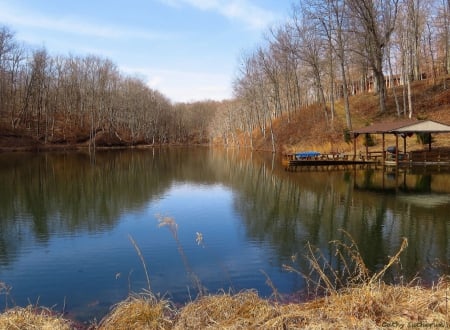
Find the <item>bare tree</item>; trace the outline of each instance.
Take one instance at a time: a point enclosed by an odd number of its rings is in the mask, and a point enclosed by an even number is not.
[[[439,25],[438,28],[439,32],[438,32],[440,39],[441,58],[442,65],[441,65],[444,75],[448,75],[450,72],[450,0],[442,0],[442,4],[438,18]],[[448,79],[444,78],[444,88],[448,88],[447,84],[447,80]]]
[[[31,62],[29,65],[29,69],[28,78],[26,84],[25,100],[23,106],[21,118],[26,126],[31,130],[35,124],[35,134],[37,138],[41,138],[43,117],[47,115],[47,109],[49,86],[49,82],[50,78],[47,71],[50,59],[45,49],[40,49],[33,52]]]
[[[346,119],[346,123],[348,130],[352,129],[349,99],[349,90],[346,63],[347,57],[349,56],[348,49],[348,33],[346,33],[349,24],[348,19],[348,13],[346,0],[328,0],[324,1],[316,0],[311,0],[305,9],[312,20],[317,22],[317,25],[321,28],[328,43],[330,63],[331,86],[333,87],[336,83],[334,76],[334,71],[333,58],[336,57],[340,72],[341,86],[337,94],[342,96],[344,100],[344,108]],[[330,94],[334,94],[333,88]],[[331,100],[333,105],[334,99]],[[333,109],[331,112],[334,113]]]
[[[0,88],[0,111],[5,111],[9,108],[8,103],[10,96],[10,90],[11,86],[9,78],[11,62],[11,58],[13,51],[15,47],[14,36],[12,32],[5,27],[0,28]]]
[[[25,53],[23,49],[22,50],[14,39],[14,35],[7,27],[2,27],[0,30],[0,113],[4,118],[8,118],[12,128],[14,129],[18,123],[19,119],[19,114],[21,109],[20,98],[22,90],[22,81],[21,76],[25,62]]]
[[[383,70],[384,58],[385,54],[384,50],[390,39],[394,29],[398,11],[398,6],[399,0],[381,0],[377,1],[371,0],[348,0],[349,7],[351,11],[352,18],[355,20],[354,29],[360,40],[365,40],[368,62],[373,72],[376,85],[376,89],[379,95],[379,100],[380,112],[384,113],[386,110],[386,91],[385,80]]]
[[[299,17],[298,13],[294,15],[293,20],[292,36],[296,41],[296,54],[299,59],[309,67],[310,71],[310,75],[313,79],[317,101],[321,106],[326,122],[329,123],[330,119],[327,107],[325,96],[323,80],[324,71],[325,46],[323,41],[318,34],[318,30],[314,24],[315,23],[308,18],[304,17]]]
[[[237,101],[234,108],[240,115],[241,121],[242,119],[244,129],[249,139],[250,146],[253,150],[253,131],[259,126],[262,132],[263,132],[262,128],[260,124],[260,119],[256,95],[256,89],[251,78],[251,59],[243,59],[242,77],[236,79],[233,84],[234,95]]]
[[[419,80],[422,78],[421,59],[421,45],[423,30],[423,23],[424,19],[423,18],[421,4],[421,0],[405,0],[405,2],[407,13],[407,20],[404,22],[407,23],[409,34],[409,43],[411,48],[410,55],[411,59],[409,61],[411,64],[412,75],[414,80]]]
[[[277,60],[279,61],[282,72],[282,84],[285,106],[287,109],[287,120],[290,122],[291,114],[297,111],[301,105],[301,91],[299,77],[299,60],[295,53],[290,36],[288,27],[284,26],[283,28],[278,29],[277,33],[276,33],[272,48],[277,52]]]

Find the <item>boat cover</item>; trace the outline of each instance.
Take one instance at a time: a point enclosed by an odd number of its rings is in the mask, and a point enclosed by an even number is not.
[[[320,152],[314,151],[304,151],[306,152],[301,152],[295,153],[295,157],[298,159],[304,158],[308,158],[315,157],[320,155]]]

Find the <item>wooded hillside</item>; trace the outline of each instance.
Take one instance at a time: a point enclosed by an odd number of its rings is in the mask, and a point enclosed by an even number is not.
[[[94,56],[51,55],[45,48],[31,49],[21,44],[8,27],[0,27],[0,148],[8,149],[20,147],[35,148],[86,146],[90,147],[177,144],[217,144],[278,152],[321,145],[326,149],[345,148],[344,132],[380,119],[403,117],[436,119],[448,124],[450,53],[450,0],[325,0],[295,1],[289,19],[268,30],[260,45],[242,55],[233,87],[234,99],[219,102],[210,100],[184,104],[173,104],[168,97],[149,87],[142,79],[123,74],[111,60]]]
[[[363,108],[371,107],[372,111],[365,112],[367,122],[378,114],[412,118],[420,115],[421,107],[415,102],[412,84],[425,79],[430,83],[446,90],[448,86],[447,80],[441,80],[450,72],[450,19],[450,0],[432,0],[428,1],[408,0],[308,0],[294,3],[290,19],[268,31],[263,41],[253,50],[242,56],[239,73],[234,86],[238,111],[230,112],[227,126],[236,127],[247,133],[250,146],[255,142],[251,139],[255,130],[270,140],[272,152],[279,149],[280,133],[276,133],[276,122],[281,120],[283,125],[288,124],[301,112],[312,106],[315,110],[302,120],[299,126],[303,133],[312,132],[311,137],[318,138],[323,131],[350,130],[358,125],[357,116]],[[350,99],[361,94],[377,95],[377,104],[352,103]],[[324,122],[317,130],[310,131],[310,122]],[[344,127],[341,120],[344,115]]]

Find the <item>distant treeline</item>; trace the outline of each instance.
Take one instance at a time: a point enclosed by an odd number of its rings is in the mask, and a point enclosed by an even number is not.
[[[190,104],[173,104],[165,95],[148,87],[142,79],[123,74],[111,60],[95,56],[50,56],[46,48],[34,49],[19,44],[14,35],[8,27],[0,27],[0,127],[6,130],[28,135],[44,143],[89,143],[126,145],[142,143],[158,144],[169,143],[206,142],[208,136],[206,124],[214,114],[218,102],[208,101]]]

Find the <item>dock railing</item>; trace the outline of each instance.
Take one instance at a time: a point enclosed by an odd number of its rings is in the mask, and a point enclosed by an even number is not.
[[[343,160],[347,160],[349,157],[349,155],[344,153],[335,152],[332,152],[328,153],[322,153],[321,155],[321,159],[336,160],[342,159]]]
[[[450,151],[448,150],[443,150],[438,149],[434,150],[422,150],[414,151],[410,152],[410,161],[413,163],[450,163]]]

